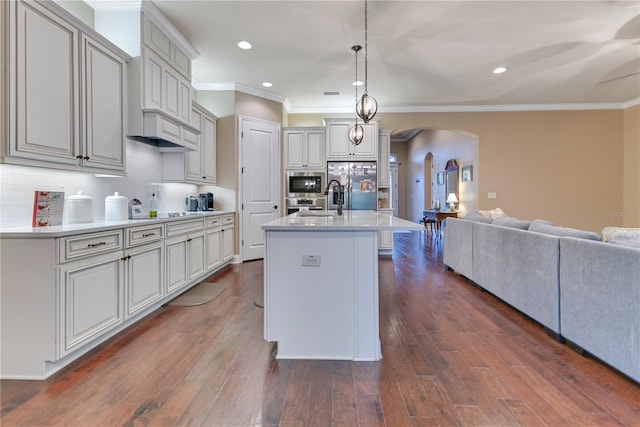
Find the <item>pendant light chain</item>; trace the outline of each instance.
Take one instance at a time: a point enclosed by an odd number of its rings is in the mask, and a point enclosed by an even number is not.
[[[378,107],[377,101],[372,97],[368,95],[368,2],[365,0],[365,17],[364,21],[365,27],[365,76],[364,82],[365,88],[363,95],[356,105],[356,113],[363,121],[366,124],[376,115]]]
[[[368,92],[368,83],[367,85],[368,79],[368,5],[367,0],[365,0],[365,89],[364,93],[367,94]]]
[[[359,145],[362,141],[364,137],[364,130],[358,122],[358,116],[356,113],[354,126],[349,130],[349,140],[355,145]],[[358,78],[358,52],[363,48],[359,45],[355,45],[350,48],[354,51],[355,57],[355,78],[354,82],[355,90],[355,100],[357,105],[358,99],[358,84],[357,86]]]

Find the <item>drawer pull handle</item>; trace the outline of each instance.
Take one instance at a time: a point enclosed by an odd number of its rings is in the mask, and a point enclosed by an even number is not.
[[[142,234],[143,239],[145,237],[155,236],[155,233],[144,233],[146,234]]]
[[[91,244],[86,245],[90,248],[96,247],[108,244],[105,242],[98,242],[100,243],[92,244]]]
[[[188,241],[186,242],[190,242],[193,240],[190,238],[186,240]]]

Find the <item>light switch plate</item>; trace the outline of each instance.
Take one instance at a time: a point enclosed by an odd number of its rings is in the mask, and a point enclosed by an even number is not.
[[[488,198],[491,199],[496,199],[497,195],[497,193],[495,192],[488,192]]]
[[[321,266],[321,256],[319,255],[308,255],[304,254],[306,255],[302,255],[302,266],[306,266],[319,267]]]

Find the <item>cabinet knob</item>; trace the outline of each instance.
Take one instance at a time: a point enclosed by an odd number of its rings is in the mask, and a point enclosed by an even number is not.
[[[278,209],[278,205],[274,205],[274,210],[277,210]]]

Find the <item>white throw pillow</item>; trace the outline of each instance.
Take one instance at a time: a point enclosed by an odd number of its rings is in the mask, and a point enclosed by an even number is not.
[[[505,212],[501,210],[502,209],[498,207],[494,209],[486,211],[479,210],[478,212],[485,217],[493,219],[505,217],[507,216]]]
[[[640,228],[631,228],[609,227],[605,227],[602,231],[602,237],[604,242],[607,242],[618,236],[640,238]]]

